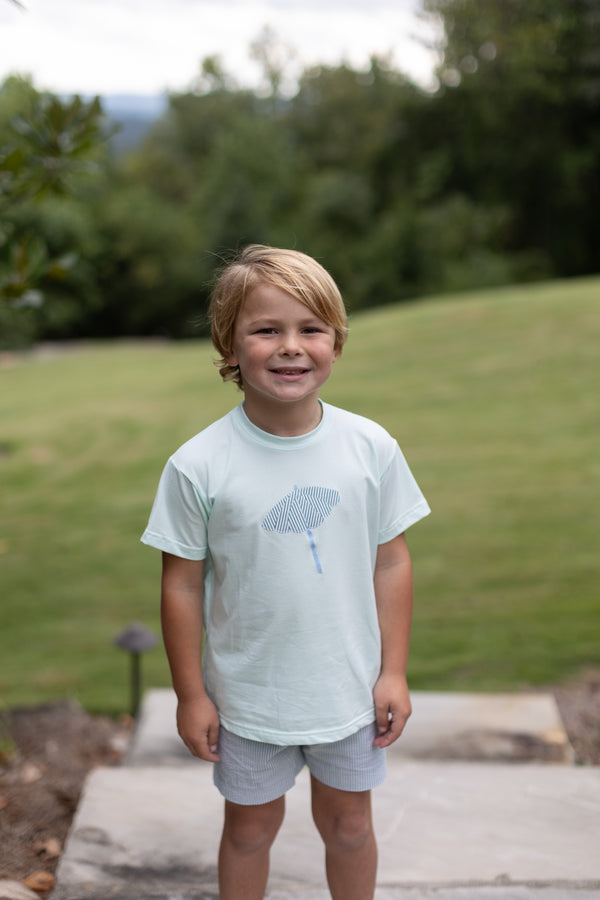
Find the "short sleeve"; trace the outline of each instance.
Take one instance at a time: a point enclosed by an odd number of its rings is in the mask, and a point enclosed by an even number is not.
[[[394,449],[391,461],[382,475],[380,486],[380,511],[378,544],[386,543],[429,514],[430,508],[415,479],[397,443],[394,441]]]
[[[204,559],[207,554],[207,529],[209,510],[208,504],[198,489],[191,481],[177,466],[171,458],[165,467],[160,480],[147,528],[141,538],[142,542],[155,548],[186,559],[197,560]]]

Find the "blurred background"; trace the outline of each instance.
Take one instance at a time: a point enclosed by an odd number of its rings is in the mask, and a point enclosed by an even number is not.
[[[4,149],[2,192],[2,343],[127,335],[196,336],[212,273],[223,253],[250,241],[297,247],[322,259],[342,285],[351,310],[413,298],[428,293],[592,273],[598,270],[600,39],[600,6],[593,0],[539,2],[427,0],[421,9],[416,3],[204,2],[96,3],[17,4],[3,0],[0,6],[0,142]]]
[[[133,619],[158,630],[159,556],[138,545],[163,463],[176,446],[242,399],[215,375],[204,316],[214,271],[232,251],[251,241],[293,247],[317,257],[336,278],[351,312],[351,339],[325,398],[381,421],[399,440],[434,512],[410,537],[416,568],[417,602],[411,670],[414,687],[494,689],[559,683],[598,663],[597,348],[599,344],[600,72],[600,2],[596,0],[477,0],[194,2],[0,0],[0,693],[6,706],[70,695],[95,711],[118,712],[128,706],[127,663],[111,641]],[[156,648],[144,663],[147,684],[168,684],[164,655]]]

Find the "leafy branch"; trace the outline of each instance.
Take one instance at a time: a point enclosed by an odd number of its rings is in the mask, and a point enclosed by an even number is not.
[[[25,112],[14,117],[10,127],[12,138],[0,150],[0,300],[14,309],[37,307],[44,301],[40,286],[45,278],[62,279],[76,262],[76,254],[70,253],[53,260],[42,238],[20,230],[15,221],[15,214],[21,206],[50,194],[67,195],[75,191],[77,178],[95,171],[94,152],[106,137],[101,106],[98,98],[86,103],[78,96],[64,102],[54,95],[34,93]]]

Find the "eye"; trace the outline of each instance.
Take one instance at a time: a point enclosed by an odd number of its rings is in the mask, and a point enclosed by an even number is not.
[[[303,333],[309,334],[313,334],[320,333],[322,329],[321,329],[317,326],[308,326],[302,329]]]
[[[264,328],[257,329],[255,333],[258,334],[272,334],[276,332],[276,329],[272,327],[262,327]]]

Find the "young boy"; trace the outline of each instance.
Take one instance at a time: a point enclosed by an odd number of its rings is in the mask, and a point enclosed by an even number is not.
[[[406,675],[412,607],[412,572],[404,531],[430,511],[395,441],[376,423],[320,401],[319,392],[341,352],[347,333],[346,312],[336,284],[319,263],[302,253],[257,245],[246,248],[220,275],[211,303],[212,334],[223,379],[235,381],[245,393],[243,403],[182,446],[166,464],[143,542],[163,551],[162,620],[164,639],[178,702],[178,732],[193,755],[214,763],[214,782],[225,798],[225,817],[219,856],[220,900],[260,900],[266,891],[270,848],[284,817],[284,796],[304,764],[310,768],[313,818],[325,844],[327,880],[333,900],[372,900],[375,888],[377,853],[372,824],[370,791],[385,778],[385,748],[398,738],[411,711]]]

